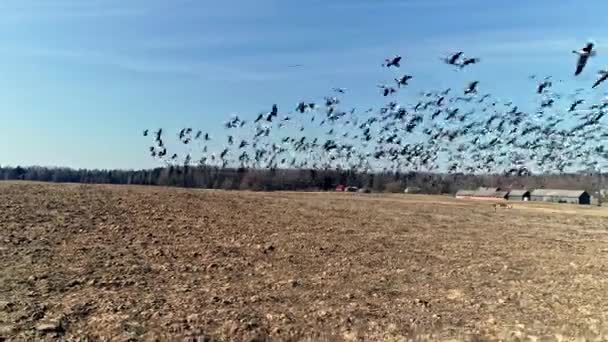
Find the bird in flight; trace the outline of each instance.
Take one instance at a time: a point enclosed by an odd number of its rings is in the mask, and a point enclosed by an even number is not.
[[[466,90],[465,88],[464,95],[473,94],[477,92],[476,88],[479,82],[477,81],[473,81],[468,86]]]
[[[400,78],[396,78],[395,81],[397,82],[398,86],[399,87],[401,87],[403,85],[408,85],[408,80],[412,79],[414,77],[410,75],[405,75]]]
[[[543,93],[544,90],[552,86],[552,82],[548,79],[544,79],[546,80],[541,83],[540,83],[537,89],[537,93],[539,94]]]
[[[452,65],[457,65],[457,63],[460,58],[463,54],[462,50],[457,52],[450,55],[444,59],[445,63]]]
[[[346,88],[339,88],[335,87],[337,88],[333,88],[334,93],[335,92],[344,94],[346,90]]]
[[[572,103],[570,107],[569,112],[572,112],[576,110],[577,106],[583,103],[585,101],[582,99],[578,99]]]
[[[388,96],[388,95],[396,93],[397,90],[395,88],[386,86],[384,85],[379,85],[378,87],[382,89],[383,96]]]
[[[585,46],[585,47],[579,50],[575,50],[572,52],[576,54],[579,56],[578,59],[575,74],[575,76],[580,74],[583,70],[587,63],[589,58],[595,55],[595,51],[593,50],[594,44],[590,42]]]
[[[593,85],[592,88],[595,88],[608,79],[608,70],[600,70],[598,73],[599,77]]]
[[[480,58],[465,58],[461,64],[460,63],[460,67],[461,69],[468,65],[476,64],[476,63],[480,62]]]
[[[398,55],[394,56],[396,57],[385,59],[385,64],[382,65],[388,68],[389,68],[392,66],[399,68],[400,67],[400,63],[402,59],[402,57]]]

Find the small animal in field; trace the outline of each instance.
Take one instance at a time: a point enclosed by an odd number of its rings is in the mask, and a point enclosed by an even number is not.
[[[495,212],[496,212],[498,208],[511,209],[513,208],[513,206],[509,204],[503,203],[497,203],[493,205]]]

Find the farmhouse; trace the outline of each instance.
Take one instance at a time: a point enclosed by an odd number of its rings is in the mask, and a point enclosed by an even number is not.
[[[507,200],[512,201],[529,201],[531,195],[530,191],[523,189],[516,189],[514,190],[510,190],[507,196]]]
[[[536,189],[531,192],[530,200],[535,201],[540,201],[560,203],[569,203],[585,205],[589,205],[591,201],[591,197],[586,191],[582,190],[569,190],[547,189]]]

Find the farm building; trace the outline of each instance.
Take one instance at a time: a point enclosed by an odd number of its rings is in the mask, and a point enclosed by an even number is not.
[[[476,190],[479,191],[487,192],[492,191],[496,192],[497,191],[501,191],[502,189],[498,187],[499,188],[485,187],[480,187]]]
[[[500,188],[485,188],[481,187],[476,190],[460,190],[457,192],[455,197],[461,199],[467,199],[488,200],[505,200],[508,193],[505,191],[501,191]]]
[[[476,190],[458,190],[455,195],[456,198],[461,199],[471,198],[474,195],[475,191]]]
[[[547,189],[537,189],[533,191],[532,190],[530,199],[533,201],[540,201],[560,203],[569,203],[587,205],[591,204],[591,197],[586,191],[582,190],[569,190]]]
[[[517,190],[512,190],[508,192],[507,199],[510,201],[529,201],[531,195],[530,191],[522,189],[515,189]]]
[[[405,188],[404,193],[414,194],[418,194],[422,193],[422,189],[418,187],[412,186],[414,187],[409,187]]]

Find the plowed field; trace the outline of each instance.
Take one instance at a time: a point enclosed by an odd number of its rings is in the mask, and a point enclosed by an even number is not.
[[[265,193],[192,190],[151,187],[18,183],[0,182],[0,340],[66,340],[161,341],[170,340],[221,341],[348,340],[395,341],[416,337],[431,340],[534,337],[608,336],[608,211],[602,208],[517,203],[513,209],[494,210],[489,203],[455,200],[448,197],[313,193]]]

